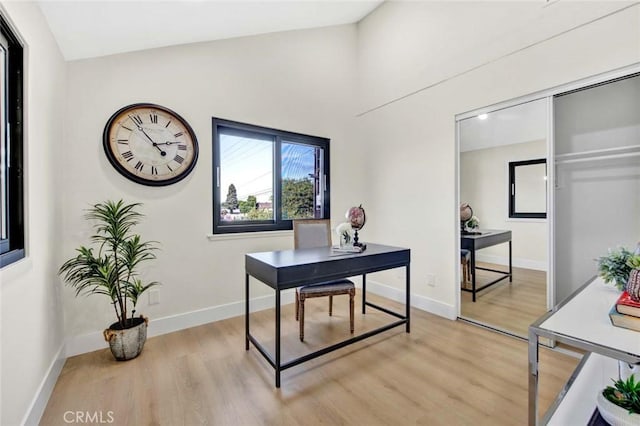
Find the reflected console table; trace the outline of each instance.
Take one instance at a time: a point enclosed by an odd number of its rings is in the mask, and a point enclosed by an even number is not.
[[[401,325],[405,325],[406,332],[410,333],[410,249],[367,243],[367,249],[361,253],[334,253],[330,247],[324,247],[245,254],[245,349],[248,350],[251,342],[275,370],[275,386],[279,388],[281,371]],[[376,309],[396,318],[396,321],[300,357],[284,362],[282,361],[281,346],[281,291],[297,287],[314,282],[319,282],[349,277],[362,275],[362,311],[364,315],[366,306]],[[249,284],[251,276],[275,290],[275,354],[273,355],[250,334]],[[366,274],[396,268],[405,268],[405,313],[401,314],[366,301]]]
[[[618,360],[631,364],[640,363],[640,332],[612,326],[608,314],[620,294],[613,286],[605,285],[601,278],[594,278],[577,290],[564,302],[540,318],[529,327],[529,425],[570,425],[587,424],[595,410],[597,393],[612,383],[611,378],[617,378],[618,370]],[[539,341],[540,337],[563,343],[586,352],[573,374],[552,405],[542,419],[538,419],[538,385]]]
[[[487,288],[507,278],[512,282],[512,235],[510,230],[481,230],[471,233],[463,233],[461,236],[461,248],[466,249],[470,251],[470,257],[472,276],[472,289],[463,288],[460,290],[472,293],[472,301],[475,302],[477,292]],[[509,249],[509,268],[508,272],[499,270],[481,267],[476,267],[476,250],[508,242]],[[476,282],[476,269],[485,270],[501,274],[502,276],[486,284],[481,287],[477,287]]]

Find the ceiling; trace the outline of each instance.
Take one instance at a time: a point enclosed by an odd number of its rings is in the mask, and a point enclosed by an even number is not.
[[[43,0],[38,2],[65,59],[74,60],[160,47],[267,33],[354,23],[359,21],[381,4],[383,0],[329,0],[247,1],[243,0],[143,1],[65,1]]]
[[[547,114],[546,99],[540,99],[488,113],[484,119],[480,116],[468,118],[460,122],[460,151],[463,152],[505,145],[543,140],[547,139]]]

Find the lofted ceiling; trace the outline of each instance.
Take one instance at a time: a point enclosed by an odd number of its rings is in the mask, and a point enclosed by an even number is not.
[[[381,4],[383,0],[321,0],[255,1],[236,0],[164,1],[67,1],[41,0],[38,4],[44,15],[65,59],[74,60],[174,45],[291,30],[314,28],[358,22]]]

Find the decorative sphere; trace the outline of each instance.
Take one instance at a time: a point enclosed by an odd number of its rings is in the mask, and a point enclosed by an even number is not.
[[[362,229],[366,222],[366,218],[365,211],[361,205],[357,207],[352,207],[347,211],[345,215],[353,229],[358,230]]]
[[[460,220],[461,222],[465,222],[471,219],[473,215],[473,211],[469,204],[465,203],[461,203],[460,206]]]

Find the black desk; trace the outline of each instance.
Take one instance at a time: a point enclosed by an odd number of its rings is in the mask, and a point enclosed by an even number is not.
[[[254,253],[245,255],[245,349],[249,350],[250,341],[275,369],[275,386],[280,387],[281,371],[398,326],[406,324],[406,333],[410,332],[410,249],[367,243],[367,250],[362,253],[333,253],[330,247]],[[398,318],[397,321],[295,359],[285,362],[281,362],[281,322],[281,291],[311,283],[348,277],[362,274],[362,311],[364,315],[366,305]],[[249,319],[249,285],[250,275],[275,290],[275,358],[250,334]],[[406,311],[404,315],[366,301],[366,274],[399,267],[406,267]]]
[[[476,302],[476,293],[493,285],[507,278],[512,282],[512,236],[510,230],[479,230],[480,234],[461,234],[461,248],[470,250],[472,277],[472,289],[461,288],[462,291],[472,292],[472,301]],[[507,242],[509,245],[509,268],[508,272],[488,268],[476,267],[476,250]],[[484,285],[478,288],[476,286],[476,269],[485,270],[502,274],[503,276]]]

